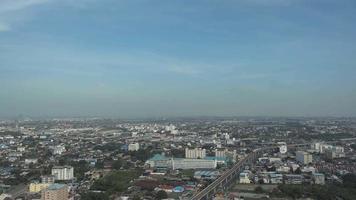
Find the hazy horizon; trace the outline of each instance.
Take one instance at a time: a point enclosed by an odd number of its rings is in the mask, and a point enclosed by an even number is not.
[[[356,0],[242,0],[238,1],[224,0],[171,1],[157,0],[8,0],[0,0],[0,118],[23,116],[38,117],[65,117],[88,116],[127,118],[222,116],[316,117],[321,116],[356,117]]]

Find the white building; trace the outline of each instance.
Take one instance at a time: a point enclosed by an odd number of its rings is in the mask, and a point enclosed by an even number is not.
[[[193,149],[186,148],[185,151],[185,158],[190,158],[194,159],[201,158],[201,159],[206,157],[206,150],[201,148],[197,148]]]
[[[307,164],[312,163],[312,155],[306,152],[302,151],[297,151],[296,154],[296,160],[301,163],[303,164]]]
[[[62,153],[66,151],[65,147],[61,145],[57,145],[59,146],[54,147],[53,152],[54,155],[61,155]]]
[[[132,143],[128,145],[128,151],[138,151],[140,147],[139,143]]]
[[[241,174],[240,172],[239,179],[239,183],[243,184],[247,184],[251,183],[249,176],[249,173],[243,172]]]
[[[279,152],[282,154],[286,154],[287,152],[287,146],[285,142],[279,142],[277,143],[279,147]]]
[[[215,160],[196,159],[195,159],[172,159],[172,168],[173,170],[178,169],[215,169],[217,166],[217,161]]]
[[[325,175],[321,173],[315,173],[314,172],[313,177],[314,184],[318,184],[323,185],[325,184]]]
[[[35,164],[39,161],[38,160],[37,158],[28,158],[26,159],[25,160],[25,164],[30,164],[31,163]]]
[[[57,180],[72,180],[74,177],[74,168],[70,166],[54,166],[52,169],[51,174],[56,177],[54,178]]]

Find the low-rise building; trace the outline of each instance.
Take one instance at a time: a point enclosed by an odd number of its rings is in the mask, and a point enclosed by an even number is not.
[[[43,190],[42,189],[41,196],[41,200],[68,200],[68,196],[69,196],[68,192],[68,188],[67,185],[63,184],[51,184],[50,186]]]
[[[302,151],[297,151],[296,154],[296,160],[301,163],[303,164],[307,164],[312,163],[312,155],[309,153]]]

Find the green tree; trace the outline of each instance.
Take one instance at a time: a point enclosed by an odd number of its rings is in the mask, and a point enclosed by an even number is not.
[[[158,191],[156,195],[156,199],[160,200],[163,199],[164,199],[168,197],[167,193],[163,190],[159,190],[161,191]]]

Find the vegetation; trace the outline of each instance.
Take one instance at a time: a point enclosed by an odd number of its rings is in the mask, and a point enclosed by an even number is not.
[[[168,196],[166,192],[162,190],[161,190],[157,192],[156,199],[160,200],[163,199],[167,198]]]
[[[81,195],[81,200],[99,200],[97,199],[104,200],[109,200],[109,196],[105,193],[99,192],[87,192],[89,193],[85,193]]]
[[[116,193],[120,193],[126,191],[130,184],[131,186],[130,181],[135,179],[139,177],[141,175],[142,171],[138,169],[133,169],[135,170],[115,171],[114,171],[110,173],[102,178],[94,182],[94,183],[91,188],[91,190],[96,190],[103,191],[108,195],[110,195]]]
[[[335,185],[337,184],[321,186],[323,185],[310,185],[306,186],[300,185],[279,185],[278,190],[279,188],[279,192],[273,192],[272,195],[281,196],[286,196],[290,197],[294,199],[305,197],[310,197],[314,199],[327,200],[331,200],[340,198],[346,200],[352,200],[356,199],[356,174],[348,174],[342,177],[343,181],[343,184]]]
[[[350,147],[354,150],[356,150],[356,144],[351,144],[351,146]]]
[[[130,155],[138,160],[143,161],[145,161],[153,156],[154,152],[153,153],[153,148],[151,147],[149,147],[145,149],[140,149],[137,151],[130,151],[129,154]]]

